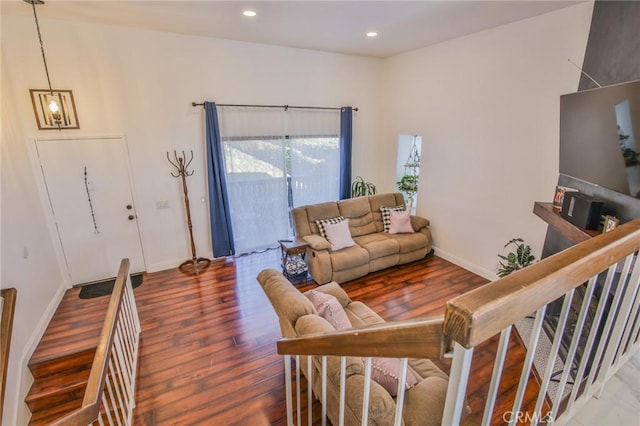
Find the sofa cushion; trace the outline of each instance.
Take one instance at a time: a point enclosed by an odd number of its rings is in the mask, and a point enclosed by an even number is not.
[[[414,230],[411,224],[410,216],[410,212],[406,210],[402,211],[398,211],[392,210],[389,217],[390,221],[389,234],[408,233],[413,233]]]
[[[339,301],[343,308],[347,308],[352,302],[348,295],[337,282],[332,282],[322,285],[314,289],[314,291],[320,292],[332,295]]]
[[[395,397],[397,394],[399,383],[399,379],[401,371],[401,361],[397,358],[380,358],[376,357],[372,359],[372,379],[384,387],[390,395]],[[418,379],[411,369],[407,367],[407,374],[405,382],[405,390],[409,389],[418,383]]]
[[[387,256],[399,253],[399,246],[396,240],[390,239],[383,234],[379,233],[374,233],[354,238],[355,242],[369,252],[369,256],[370,260],[376,259]]]
[[[420,232],[416,232],[409,234],[388,234],[387,237],[396,241],[399,245],[399,253],[402,254],[412,252],[417,250],[424,249],[429,243],[428,239],[426,235]]]
[[[335,331],[335,328],[325,319],[317,315],[312,314],[303,316],[299,318],[295,325],[295,330],[298,336],[331,332]],[[364,374],[364,364],[361,357],[346,357],[346,373],[345,378],[355,374]],[[341,369],[340,366],[340,357],[328,356],[327,371],[330,378],[335,382],[339,382]],[[307,371],[305,367],[306,363],[302,363],[303,371]],[[315,357],[314,362],[319,362],[319,357]],[[318,364],[317,369],[321,368]]]
[[[438,377],[430,377],[420,381],[417,385],[407,391],[405,395],[403,418],[406,426],[438,426],[442,424],[442,418],[447,390],[448,380]],[[464,408],[463,416],[469,412],[467,407]]]
[[[355,198],[338,201],[338,206],[341,216],[350,219],[351,236],[358,236],[372,233],[376,231],[372,212],[371,212],[369,203],[366,197],[358,197]]]
[[[336,297],[326,293],[311,290],[311,291],[304,293],[312,302],[319,315],[325,319],[337,330],[342,330],[352,328],[352,326],[343,307]]]
[[[327,240],[331,243],[331,250],[335,251],[352,246],[356,243],[352,239],[349,227],[349,219],[345,219],[337,223],[324,223],[323,225]]]
[[[388,232],[390,228],[391,224],[390,215],[391,211],[405,211],[405,205],[401,205],[399,206],[381,206],[380,209],[382,217],[383,229],[384,232]]]
[[[357,245],[356,245],[331,253],[331,263],[334,272],[357,267],[363,265],[367,265],[369,261],[369,256],[367,251],[363,248]]]
[[[382,232],[383,230],[382,217],[380,207],[385,206],[398,206],[404,204],[404,198],[402,194],[398,193],[383,193],[374,195],[368,197],[369,199],[370,208],[373,214],[374,218],[374,222],[376,226],[376,232]]]
[[[325,225],[328,224],[337,224],[344,221],[344,217],[340,216],[324,219],[316,219],[315,221],[317,225],[319,234],[323,237],[327,238],[326,228]]]
[[[363,303],[358,301],[354,301],[349,304],[345,311],[347,314],[353,327],[358,327],[373,324],[380,324],[385,322],[382,318],[367,306]]]

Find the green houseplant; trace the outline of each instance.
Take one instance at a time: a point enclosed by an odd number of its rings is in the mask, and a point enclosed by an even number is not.
[[[418,190],[418,181],[419,175],[406,174],[397,182],[398,188],[401,192],[410,193],[416,193]]]
[[[351,197],[353,198],[363,196],[373,195],[377,193],[377,188],[373,183],[367,182],[360,176],[357,176],[352,184],[351,189]]]
[[[399,190],[405,194],[408,202],[409,210],[413,207],[414,198],[418,191],[418,183],[419,175],[415,174],[406,174],[396,183]]]
[[[498,257],[503,260],[499,262],[499,266],[497,274],[501,278],[506,276],[517,270],[521,269],[535,262],[535,257],[532,253],[532,249],[529,245],[525,244],[523,239],[519,238],[514,238],[503,247],[506,248],[511,245],[515,246],[515,251],[510,252],[506,255],[499,254]]]

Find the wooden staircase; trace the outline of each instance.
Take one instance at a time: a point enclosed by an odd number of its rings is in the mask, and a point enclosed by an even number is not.
[[[109,297],[105,296],[92,299],[79,299],[80,288],[73,288],[66,292],[28,364],[34,380],[25,400],[32,414],[30,425],[46,425],[81,406],[95,352],[105,318]]]

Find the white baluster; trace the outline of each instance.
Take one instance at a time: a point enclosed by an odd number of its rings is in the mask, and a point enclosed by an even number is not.
[[[473,348],[465,348],[456,342],[454,345],[453,357],[447,391],[443,416],[442,424],[454,426],[460,424],[463,409],[465,402],[465,395],[473,352]]]

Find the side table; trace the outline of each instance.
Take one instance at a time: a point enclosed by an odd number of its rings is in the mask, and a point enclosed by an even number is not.
[[[307,282],[308,267],[305,260],[306,252],[308,245],[303,239],[296,237],[292,240],[279,240],[281,251],[282,270],[285,277],[293,283]]]

